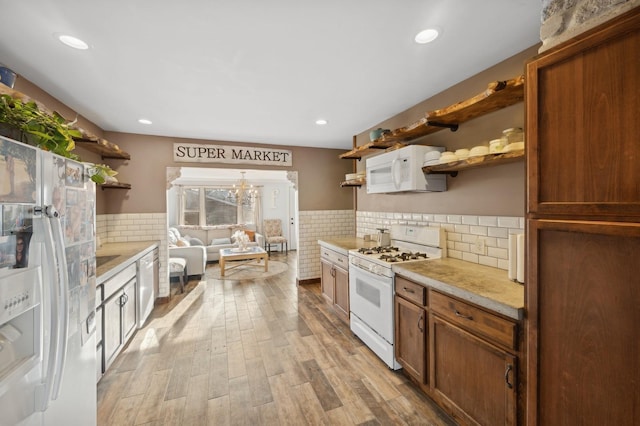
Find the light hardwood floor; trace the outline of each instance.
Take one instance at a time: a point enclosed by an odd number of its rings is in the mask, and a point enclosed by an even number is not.
[[[169,303],[157,306],[144,328],[140,329],[98,384],[98,425],[393,425],[400,424],[423,425],[454,425],[451,420],[400,373],[388,369],[333,313],[321,296],[319,284],[296,286],[296,252],[290,252],[288,256],[273,253],[271,259],[287,262],[290,268],[282,274],[263,280],[244,281],[220,280],[190,281],[184,294],[174,294]]]

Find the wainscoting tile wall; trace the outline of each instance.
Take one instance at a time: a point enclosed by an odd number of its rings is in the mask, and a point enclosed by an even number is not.
[[[298,272],[298,280],[316,279],[320,277],[320,249],[317,240],[334,236],[356,236],[360,237],[377,232],[376,228],[384,227],[388,228],[394,223],[436,226],[444,227],[447,232],[448,257],[508,270],[508,234],[524,233],[524,217],[458,215],[454,214],[400,213],[376,212],[345,210],[299,211]],[[169,285],[166,261],[167,257],[166,213],[151,213],[149,214],[113,214],[97,216],[97,233],[102,243],[152,240],[160,242],[160,297],[169,296]],[[473,254],[472,247],[478,238],[483,238],[486,246],[485,254]]]
[[[146,213],[144,214],[117,214],[97,215],[96,220],[96,232],[102,244],[118,242],[153,241],[158,241],[160,245],[159,256],[160,260],[159,285],[159,294],[155,297],[165,297],[169,295],[169,285],[167,265],[168,254],[167,253],[167,222],[166,213]]]
[[[321,210],[319,211],[299,211],[299,217],[298,268],[299,280],[315,279],[321,277],[320,260],[320,247],[317,241],[323,238],[327,238],[333,236],[355,236],[355,212],[352,210]]]

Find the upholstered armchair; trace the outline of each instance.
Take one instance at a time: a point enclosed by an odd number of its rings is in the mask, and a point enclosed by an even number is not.
[[[288,243],[287,239],[283,236],[282,229],[282,224],[280,219],[265,219],[263,222],[264,244],[264,247],[267,252],[270,253],[271,245],[280,245],[280,251],[288,252]]]

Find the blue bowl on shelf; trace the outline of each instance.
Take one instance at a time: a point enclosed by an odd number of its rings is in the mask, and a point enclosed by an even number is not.
[[[372,141],[374,141],[378,139],[384,135],[392,132],[388,129],[376,128],[378,129],[372,130],[371,130],[369,134],[371,142]]]
[[[13,88],[16,80],[17,74],[8,68],[1,66],[0,67],[0,83],[1,83],[9,87],[9,88]]]

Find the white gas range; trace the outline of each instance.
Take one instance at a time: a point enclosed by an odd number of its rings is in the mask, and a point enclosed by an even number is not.
[[[349,265],[350,329],[392,369],[402,368],[395,359],[394,352],[394,273],[391,266],[408,262],[435,259],[446,257],[446,232],[442,228],[434,227],[403,225],[392,225],[390,246],[349,250]]]

